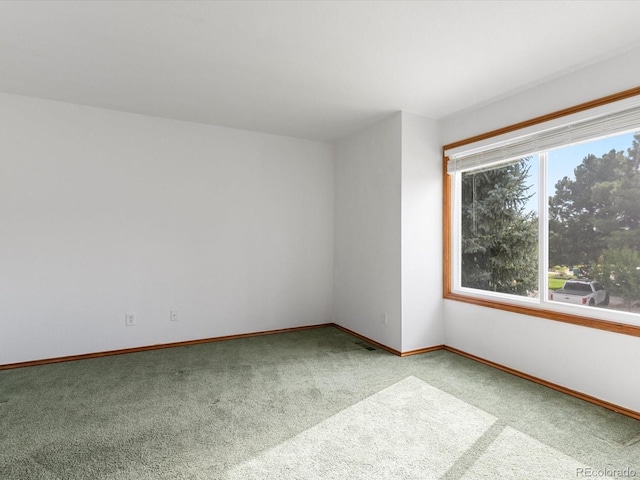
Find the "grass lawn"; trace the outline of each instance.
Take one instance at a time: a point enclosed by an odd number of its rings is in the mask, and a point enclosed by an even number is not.
[[[548,288],[551,290],[555,290],[559,289],[563,287],[566,280],[567,279],[561,278],[556,278],[553,274],[549,274],[548,279]]]

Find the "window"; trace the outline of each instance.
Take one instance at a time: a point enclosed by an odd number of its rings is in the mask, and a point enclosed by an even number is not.
[[[538,293],[538,221],[537,206],[529,207],[529,202],[536,194],[529,191],[533,189],[528,183],[531,179],[533,166],[530,159],[525,158],[515,162],[493,168],[460,172],[458,187],[461,193],[458,210],[460,226],[459,245],[459,279],[461,287],[528,297]]]
[[[445,147],[445,298],[463,301],[640,336],[640,105],[639,88],[614,96]]]

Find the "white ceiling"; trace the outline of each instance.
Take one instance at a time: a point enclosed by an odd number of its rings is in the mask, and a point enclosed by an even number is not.
[[[439,119],[631,49],[640,45],[640,2],[636,1],[285,1],[0,1],[0,91],[151,115],[311,139],[334,140],[354,132],[395,111],[401,110]]]

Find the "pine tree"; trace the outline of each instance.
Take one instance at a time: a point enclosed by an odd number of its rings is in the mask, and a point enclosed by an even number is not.
[[[624,178],[627,158],[622,151],[612,150],[599,157],[593,154],[587,155],[575,170],[575,181],[565,177],[556,184],[556,194],[549,200],[550,234],[549,240],[550,256],[549,261],[550,265],[594,264],[608,245],[611,233],[619,228],[619,218],[614,198]]]
[[[593,154],[587,155],[575,170],[575,181],[565,177],[555,185],[555,194],[549,200],[549,265],[597,264],[605,250],[629,248],[640,252],[640,135],[636,134],[632,146],[627,152],[612,150],[599,157]]]
[[[465,172],[462,178],[462,267],[461,278],[462,286],[479,289],[522,295],[528,295],[538,289],[537,267],[538,261],[538,237],[537,216],[535,212],[526,212],[525,206],[529,198],[527,180],[529,176],[529,169],[526,158],[501,167],[477,172]]]
[[[622,298],[628,308],[640,298],[640,134],[636,133],[631,148],[626,151],[612,150],[599,157],[593,154],[587,155],[575,170],[575,181],[565,177],[556,184],[556,193],[549,200],[549,265],[591,264],[594,278],[600,281],[611,294]]]
[[[632,304],[640,298],[640,256],[637,251],[627,248],[621,248],[619,249],[605,250],[600,261],[594,270],[595,275],[609,293],[620,297],[623,299],[626,309],[631,310]]]

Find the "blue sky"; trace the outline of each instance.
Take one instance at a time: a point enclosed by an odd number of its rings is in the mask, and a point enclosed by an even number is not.
[[[549,189],[548,194],[552,197],[555,193],[555,184],[565,176],[575,180],[574,170],[588,154],[593,154],[599,157],[613,149],[625,151],[632,146],[633,137],[633,133],[627,133],[621,135],[615,136],[551,151],[549,152],[548,169],[548,180]],[[530,173],[530,180],[532,185],[531,192],[536,191],[538,182],[538,167],[537,156],[532,158]],[[537,211],[537,205],[538,199],[536,194],[529,201],[527,205],[527,210],[532,210]]]

